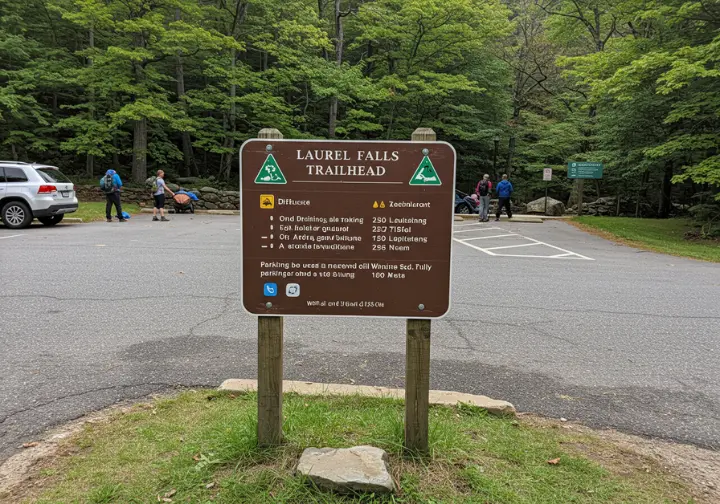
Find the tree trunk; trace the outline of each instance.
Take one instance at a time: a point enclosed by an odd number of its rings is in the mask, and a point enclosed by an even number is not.
[[[86,175],[90,178],[92,178],[94,173],[94,155],[88,154],[86,158]],[[89,96],[90,100],[89,107],[89,115],[91,120],[93,120],[95,115],[94,112],[94,90],[91,89]],[[89,48],[92,49],[94,48],[94,28],[91,24],[89,31]],[[93,61],[91,56],[88,59],[88,66],[92,66]]]
[[[189,132],[185,131],[182,134],[182,145],[184,165],[184,175],[189,176],[195,174],[197,171],[191,140]],[[176,87],[177,97],[183,109],[186,110],[186,105],[184,101],[185,89],[183,61],[181,53],[178,50],[176,62]],[[176,7],[175,18],[177,21],[181,21],[181,10]]]
[[[665,169],[662,183],[658,212],[658,217],[663,219],[669,217],[672,206],[671,195],[672,186],[673,166],[672,160],[665,163]]]
[[[234,135],[236,131],[236,113],[237,107],[235,101],[237,91],[237,87],[234,83],[230,85],[229,96],[231,101],[229,118],[225,114],[224,127],[226,134],[225,139],[222,146],[230,151],[222,154],[220,173],[220,179],[229,180],[231,174],[234,157],[235,141]],[[231,49],[231,73],[234,73],[236,67],[237,57],[236,49]]]
[[[147,119],[143,119],[134,122],[133,149],[132,180],[139,183],[144,182],[147,178],[147,144],[148,138],[147,123]]]
[[[338,68],[341,66],[343,58],[344,35],[341,8],[341,0],[334,0],[335,43],[335,63]],[[336,95],[331,97],[329,115],[328,138],[335,138],[338,112],[338,97]]]
[[[86,158],[86,176],[91,179],[94,175],[94,156],[90,154],[88,154]]]
[[[507,164],[507,174],[510,175],[512,170],[512,161],[516,144],[516,139],[515,135],[511,135],[509,141],[509,146]]]

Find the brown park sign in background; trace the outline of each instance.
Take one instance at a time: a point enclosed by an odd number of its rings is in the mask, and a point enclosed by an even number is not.
[[[450,278],[456,155],[451,145],[443,142],[370,142],[255,139],[244,143],[240,151],[241,189],[242,278],[241,295],[245,310],[257,315],[379,316],[411,318],[433,318],[443,316],[450,308]]]

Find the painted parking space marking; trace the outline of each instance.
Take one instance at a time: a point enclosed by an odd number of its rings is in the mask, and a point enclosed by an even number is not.
[[[510,234],[505,234],[486,236],[463,238],[464,241],[481,240],[486,239],[490,239],[506,237],[519,236],[519,235],[512,233]]]
[[[5,239],[13,238],[18,237],[24,236],[21,234],[17,234],[19,235],[2,236],[0,236],[0,240]]]
[[[503,246],[486,248],[485,250],[496,250],[512,248],[517,248],[524,247],[541,245],[541,243],[530,243],[526,244],[515,245]]]
[[[510,257],[544,259],[562,259],[595,261],[594,259],[575,252],[498,227],[482,227],[482,223],[472,224],[456,225],[454,229],[453,240],[466,246],[494,257]],[[531,247],[534,254],[513,253],[515,249],[524,250]],[[478,242],[488,246],[479,246]],[[484,234],[489,231],[493,232],[490,234]],[[547,250],[548,254],[541,254]]]
[[[498,231],[505,231],[500,228],[496,227],[489,227],[487,228],[483,228],[463,229],[458,231],[454,231],[453,235],[454,234],[467,233],[477,232],[481,232],[493,230]]]

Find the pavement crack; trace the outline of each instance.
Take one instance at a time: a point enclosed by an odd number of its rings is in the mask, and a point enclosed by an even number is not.
[[[445,319],[444,322],[448,324],[458,337],[465,342],[466,346],[464,349],[475,351],[478,350],[468,337],[463,334],[462,328],[455,324],[455,320]]]
[[[675,312],[671,314],[665,314],[641,312],[622,311],[594,309],[589,307],[585,307],[581,309],[576,309],[553,307],[544,307],[521,305],[485,305],[473,303],[456,302],[452,304],[459,306],[466,306],[476,308],[480,307],[496,309],[500,308],[511,309],[523,309],[562,313],[578,313],[582,314],[597,313],[611,315],[622,315],[643,316],[659,318],[696,320],[720,320],[720,316],[690,316]]]
[[[219,319],[225,315],[230,311],[234,297],[230,296],[226,296],[223,300],[225,304],[218,314],[212,316],[202,320],[191,327],[189,331],[189,336],[196,337],[195,331],[199,329],[202,325]]]
[[[63,400],[82,396],[94,393],[117,389],[123,389],[135,387],[149,386],[153,386],[161,388],[168,388],[175,387],[178,385],[161,382],[148,382],[144,383],[115,385],[106,387],[100,387],[85,391],[64,395],[42,403],[37,403],[25,408],[11,412],[3,417],[0,417],[0,426],[6,422],[11,418],[20,414],[35,410]]]
[[[238,295],[236,292],[223,296],[197,295],[193,294],[185,295],[145,296],[126,297],[114,298],[102,298],[100,299],[96,297],[84,298],[73,297],[69,298],[54,296],[37,294],[27,295],[22,294],[18,295],[0,295],[0,299],[16,299],[20,298],[25,299],[37,298],[42,299],[49,299],[62,302],[71,301],[69,302],[80,301],[90,301],[110,303],[114,303],[122,301],[147,300],[168,299],[190,299],[213,300],[220,300],[224,301]]]

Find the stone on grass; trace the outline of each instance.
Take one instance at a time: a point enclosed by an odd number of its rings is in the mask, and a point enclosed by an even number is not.
[[[308,448],[304,450],[296,470],[298,474],[306,477],[319,488],[335,491],[339,493],[365,492],[372,493],[390,493],[394,491],[394,484],[387,467],[387,454],[384,450],[370,446],[359,446],[351,448],[342,449],[324,448]]]

